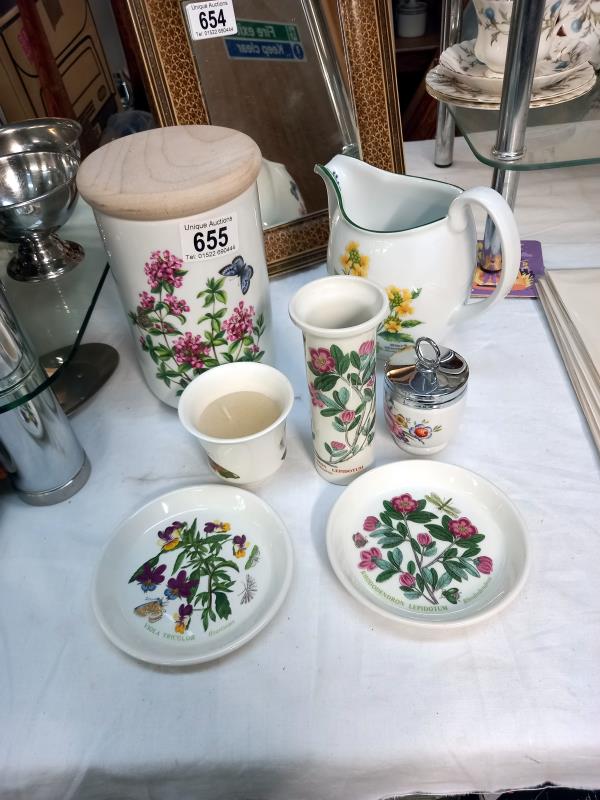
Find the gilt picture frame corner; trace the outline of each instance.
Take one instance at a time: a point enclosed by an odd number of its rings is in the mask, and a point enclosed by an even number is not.
[[[323,17],[329,26],[338,19],[341,36],[340,51],[344,52],[346,73],[362,158],[370,164],[394,172],[404,172],[403,147],[397,86],[391,0],[336,0],[317,0],[306,0],[310,4],[320,4]],[[184,15],[185,0],[125,0],[127,22],[137,47],[137,56],[152,109],[160,126],[173,125],[207,124],[211,122],[210,108],[194,55]],[[322,263],[325,259],[329,228],[325,197],[322,210],[265,230],[265,246],[269,275],[274,276]]]

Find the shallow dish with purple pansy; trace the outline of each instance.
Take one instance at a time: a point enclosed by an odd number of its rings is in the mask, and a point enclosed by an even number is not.
[[[130,655],[146,662],[163,665],[197,664],[224,656],[253,638],[273,617],[282,603],[290,584],[292,568],[292,552],[290,540],[283,522],[264,501],[247,491],[229,486],[208,484],[176,490],[148,503],[121,524],[102,555],[96,574],[93,596],[94,611],[104,632],[115,645]]]

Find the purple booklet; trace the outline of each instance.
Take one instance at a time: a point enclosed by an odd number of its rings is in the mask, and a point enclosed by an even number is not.
[[[521,263],[518,278],[507,297],[537,298],[536,279],[544,274],[544,266],[541,243],[535,240],[522,240],[521,245]],[[471,297],[481,297],[489,295],[496,286],[500,272],[488,272],[478,267],[475,273],[471,293]],[[478,264],[482,259],[483,245],[482,241],[478,241]]]

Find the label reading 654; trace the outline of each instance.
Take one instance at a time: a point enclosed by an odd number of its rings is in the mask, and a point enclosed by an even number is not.
[[[237,215],[233,213],[219,217],[207,217],[190,222],[180,223],[180,235],[184,261],[189,262],[199,261],[236,252],[238,247]]]
[[[191,39],[196,40],[221,36],[231,36],[237,32],[237,27],[232,0],[205,0],[205,2],[195,2],[187,4],[185,8]]]

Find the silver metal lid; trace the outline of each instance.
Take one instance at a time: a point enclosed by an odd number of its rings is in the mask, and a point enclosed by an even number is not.
[[[398,364],[395,356],[385,365],[384,372],[386,388],[396,399],[416,407],[429,407],[442,405],[458,399],[466,390],[469,374],[468,366],[464,358],[454,351],[444,347],[440,347],[429,337],[420,337],[415,343],[415,357],[410,364]]]

